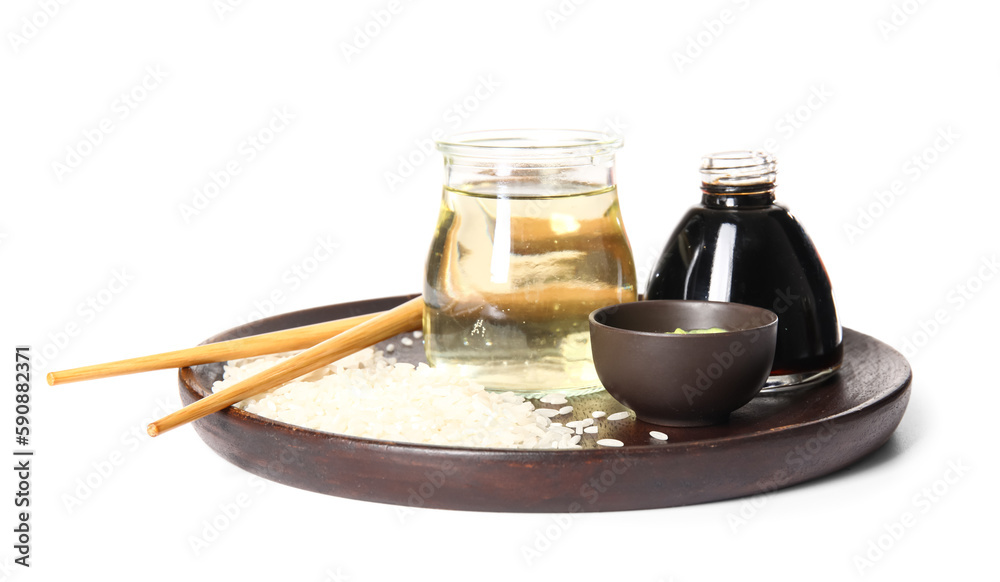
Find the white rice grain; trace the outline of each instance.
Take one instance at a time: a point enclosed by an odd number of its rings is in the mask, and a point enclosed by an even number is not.
[[[616,439],[607,438],[603,439],[600,439],[595,442],[600,446],[613,447],[622,447],[624,443]]]

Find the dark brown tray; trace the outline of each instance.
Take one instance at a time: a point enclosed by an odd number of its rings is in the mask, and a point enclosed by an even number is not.
[[[194,426],[203,440],[224,459],[254,474],[291,486],[335,496],[402,505],[469,510],[525,512],[613,511],[687,505],[772,491],[825,475],[853,463],[884,444],[898,424],[908,403],[911,369],[903,356],[882,342],[852,330],[845,330],[845,363],[838,374],[823,384],[782,395],[760,396],[734,413],[726,425],[690,428],[662,428],[629,418],[621,421],[599,420],[599,435],[583,435],[584,450],[532,450],[443,447],[365,439],[300,428],[230,408],[197,421]],[[219,334],[207,341],[217,341],[388,309],[413,296],[400,296],[316,308],[277,316]],[[222,378],[221,363],[181,369],[179,376],[181,398],[185,405],[205,396],[214,381]],[[594,409],[610,413],[625,409],[604,392],[570,398],[574,413],[553,420],[586,419]],[[420,344],[404,349],[397,339],[396,359],[414,362],[424,359]],[[597,447],[596,437],[623,440],[623,448]],[[650,438],[650,429],[669,434],[667,443]]]

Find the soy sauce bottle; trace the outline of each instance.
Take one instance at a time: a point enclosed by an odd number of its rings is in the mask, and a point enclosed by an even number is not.
[[[648,282],[646,293],[647,299],[682,299],[736,302],[770,309],[779,316],[776,352],[770,377],[763,391],[773,392],[819,381],[837,371],[843,358],[842,329],[837,316],[830,280],[813,243],[795,218],[783,207],[774,203],[776,166],[774,158],[763,152],[735,151],[712,154],[702,159],[702,202],[687,213],[669,239]]]

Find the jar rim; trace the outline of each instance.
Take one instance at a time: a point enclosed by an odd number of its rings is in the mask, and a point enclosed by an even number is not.
[[[598,131],[567,129],[504,129],[467,132],[449,135],[436,140],[437,149],[447,156],[492,159],[550,159],[588,157],[612,154],[623,145],[623,136]]]
[[[702,158],[701,167],[702,184],[727,187],[742,187],[754,185],[761,185],[774,184],[776,180],[777,164],[775,157],[767,152],[756,150],[731,150],[706,155]]]

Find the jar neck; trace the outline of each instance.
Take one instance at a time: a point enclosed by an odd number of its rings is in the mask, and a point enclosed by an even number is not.
[[[740,188],[728,188],[723,191],[706,184],[702,184],[702,203],[705,207],[730,209],[761,208],[770,206],[775,202],[774,187],[762,190],[759,186],[751,190]]]
[[[606,156],[600,160],[588,159],[586,164],[564,165],[547,165],[536,161],[515,163],[505,160],[469,160],[454,158],[445,158],[444,184],[446,188],[490,196],[507,197],[528,197],[532,198],[557,197],[579,194],[608,189],[616,186],[614,156]]]
[[[470,193],[501,197],[557,197],[609,189],[615,185],[615,151],[622,146],[622,137],[602,133],[577,130],[495,130],[454,135],[437,141],[437,149],[444,154],[445,170],[444,187]]]

